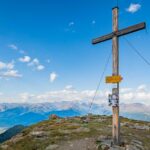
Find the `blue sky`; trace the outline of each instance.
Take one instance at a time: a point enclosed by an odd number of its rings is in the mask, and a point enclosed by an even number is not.
[[[1,77],[0,82],[0,97],[1,102],[20,102],[20,98],[25,102],[36,101],[35,95],[46,95],[47,92],[58,92],[59,95],[64,89],[81,92],[87,91],[92,92],[95,90],[104,67],[105,62],[111,50],[111,41],[106,42],[93,46],[90,41],[95,37],[112,32],[112,9],[116,4],[115,0],[41,0],[6,0],[4,1],[0,0],[0,73]],[[150,23],[149,16],[150,12],[149,8],[150,2],[142,0],[120,0],[119,3],[120,10],[119,21],[119,27],[122,28],[144,21],[147,23],[147,31],[140,31],[131,35],[126,36],[144,56],[148,60],[150,60],[150,53],[149,49],[150,35],[149,25]],[[120,73],[124,79],[121,85],[121,89],[133,89],[135,93],[141,86],[143,87],[145,99],[150,98],[150,80],[149,76],[150,72],[150,67],[141,60],[133,50],[129,47],[124,39],[120,38]],[[111,89],[111,85],[106,85],[103,80],[100,90],[106,90]],[[105,75],[111,75],[111,59]],[[45,98],[49,101],[54,97],[50,96]],[[77,99],[81,99],[81,94],[79,94]]]

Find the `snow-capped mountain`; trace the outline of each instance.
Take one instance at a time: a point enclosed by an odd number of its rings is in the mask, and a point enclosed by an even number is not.
[[[64,102],[48,103],[26,103],[22,104],[14,103],[4,103],[0,104],[0,127],[10,127],[19,124],[25,125],[29,125],[38,122],[42,120],[48,119],[49,115],[51,114],[55,114],[62,117],[68,117],[73,116],[84,115],[90,113],[104,115],[111,115],[111,107],[105,104],[93,104],[90,110],[89,109],[90,105],[89,103],[81,102],[74,102],[62,101]],[[141,120],[150,121],[150,106],[147,106],[143,104],[136,103],[134,104],[121,104],[120,107],[120,114],[123,116],[128,117],[134,119]]]

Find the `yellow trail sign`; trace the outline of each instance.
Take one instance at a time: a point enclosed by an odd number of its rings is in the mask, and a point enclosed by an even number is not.
[[[120,80],[124,79],[119,75],[120,76],[107,76],[105,80],[107,84],[108,83],[118,83],[122,81]]]

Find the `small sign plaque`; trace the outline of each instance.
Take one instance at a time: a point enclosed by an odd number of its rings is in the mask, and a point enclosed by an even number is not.
[[[124,79],[119,75],[120,76],[107,76],[105,80],[107,84],[108,83],[118,83],[122,81],[120,80]]]

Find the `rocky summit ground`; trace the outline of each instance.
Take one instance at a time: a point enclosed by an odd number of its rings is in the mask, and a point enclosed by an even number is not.
[[[121,141],[122,141],[120,146],[115,146],[111,145],[112,125],[111,127],[112,120],[111,116],[96,116],[90,115],[92,116],[86,117],[60,118],[55,118],[41,122],[37,124],[31,126],[22,131],[21,133],[0,145],[0,150],[150,150],[150,123],[148,122],[138,121],[132,120],[125,118],[120,117],[121,123]]]

